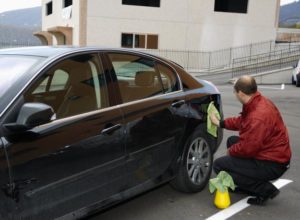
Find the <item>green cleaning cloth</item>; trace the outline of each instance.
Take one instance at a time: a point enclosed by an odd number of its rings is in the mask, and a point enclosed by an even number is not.
[[[212,136],[217,137],[217,126],[212,123],[210,118],[209,115],[214,114],[215,114],[218,119],[220,120],[221,116],[220,118],[220,114],[219,112],[213,103],[214,102],[210,102],[210,103],[207,109],[207,132],[212,135]]]

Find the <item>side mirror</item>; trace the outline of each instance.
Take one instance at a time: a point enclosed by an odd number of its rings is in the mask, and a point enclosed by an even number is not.
[[[51,106],[41,103],[25,103],[21,108],[21,109],[18,115],[17,121],[14,123],[4,124],[4,127],[8,130],[12,132],[23,132],[31,129],[37,126],[50,122],[52,117],[54,114],[54,112]]]

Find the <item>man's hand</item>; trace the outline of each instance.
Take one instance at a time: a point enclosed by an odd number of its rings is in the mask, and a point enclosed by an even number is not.
[[[211,120],[212,123],[218,127],[220,127],[220,121],[216,116],[214,113],[211,113],[209,116]]]

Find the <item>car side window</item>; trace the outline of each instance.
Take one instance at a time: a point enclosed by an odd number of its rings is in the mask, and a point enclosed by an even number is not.
[[[44,103],[51,106],[54,110],[56,114],[56,118],[59,119],[104,108],[109,106],[109,102],[106,83],[102,69],[97,55],[85,54],[87,55],[78,55],[61,61],[55,65],[46,72],[25,92],[24,96],[25,102],[37,102]]]
[[[166,66],[161,64],[157,64],[157,67],[159,71],[161,78],[161,79],[163,86],[164,93],[168,93],[173,92],[179,90],[179,88],[177,80],[175,75],[173,71],[173,70]]]
[[[66,88],[69,77],[69,74],[65,71],[61,69],[59,69],[55,71],[50,85],[49,91],[57,91],[64,90]]]
[[[47,86],[49,87],[48,90],[51,91],[55,91],[64,90],[66,86],[69,77],[68,73],[63,70],[59,69],[57,70],[56,70],[51,78],[49,76],[38,86],[34,92],[34,94],[44,92],[46,92],[47,88]]]
[[[161,94],[163,94],[163,90],[159,74],[156,70],[154,60],[149,59],[147,58],[129,54],[110,53],[108,55],[111,62],[118,81],[118,84],[122,99],[123,99],[123,103],[146,98]]]

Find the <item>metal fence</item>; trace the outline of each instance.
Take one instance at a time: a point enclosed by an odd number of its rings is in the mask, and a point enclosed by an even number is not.
[[[232,73],[232,78],[237,77],[242,75],[255,74],[270,71],[287,67],[292,66],[300,59],[300,47],[293,47],[295,48],[284,49],[276,51],[269,53],[260,54],[255,56],[238,58],[233,60]]]
[[[281,43],[277,43],[274,41],[268,41],[266,42],[256,43],[243,46],[224,49],[220,50],[212,51],[195,51],[173,50],[165,50],[161,49],[157,50],[152,50],[146,49],[141,51],[167,58],[181,65],[187,70],[192,73],[208,73],[214,71],[221,71],[225,69],[229,69],[235,67],[240,61],[240,65],[243,61],[238,60],[246,58],[248,59],[258,61],[257,56],[268,54],[269,56],[273,57],[273,53],[275,54],[279,51],[285,51],[290,52],[296,50],[300,48],[300,42]],[[17,47],[36,46],[42,45],[38,43],[24,42],[19,42],[15,44],[10,43],[10,44],[0,42],[0,48]],[[243,64],[248,66],[248,61]]]
[[[232,68],[234,60],[243,57],[254,57],[261,54],[268,54],[279,51],[286,50],[290,51],[296,48],[300,48],[300,42],[281,43],[279,44],[274,41],[264,42],[255,44],[251,44],[239,47],[231,48],[208,52],[202,51],[190,51],[168,50],[143,50],[143,51],[156,55],[167,58],[176,62],[182,66],[186,69],[191,72],[208,72],[222,70],[228,68]]]

